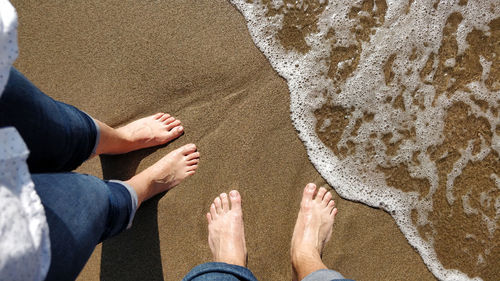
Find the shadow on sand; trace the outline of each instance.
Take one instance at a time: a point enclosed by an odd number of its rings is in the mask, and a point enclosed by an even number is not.
[[[114,237],[103,242],[102,247],[100,280],[104,281],[115,280],[125,281],[130,280],[164,280],[162,266],[157,219],[158,202],[163,194],[151,199],[143,203],[135,216],[133,226],[128,230]],[[142,159],[155,151],[160,147],[141,150],[122,155],[110,156],[101,156],[101,162],[104,179],[114,179],[125,180],[130,178],[134,175],[139,164]]]

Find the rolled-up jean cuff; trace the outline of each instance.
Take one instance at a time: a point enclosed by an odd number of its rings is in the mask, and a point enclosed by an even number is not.
[[[132,225],[133,220],[138,206],[138,198],[136,193],[132,186],[131,186],[123,181],[117,180],[110,180],[110,182],[112,182],[117,183],[122,185],[129,191],[131,198],[132,203],[131,201],[132,210],[131,212],[129,221],[126,229],[129,229]]]
[[[192,269],[181,281],[222,280],[257,281],[256,277],[253,274],[248,268],[241,266],[219,262],[209,262],[197,266]]]
[[[96,151],[97,148],[99,143],[100,137],[100,127],[97,122],[96,122],[94,118],[87,113],[83,111],[79,110],[90,118],[94,124],[96,129],[96,137],[94,146],[91,153],[88,158],[89,158],[95,155]]]
[[[343,275],[336,271],[328,269],[321,269],[316,271],[315,271],[306,276],[302,281],[324,281],[341,280],[345,280],[343,276]]]

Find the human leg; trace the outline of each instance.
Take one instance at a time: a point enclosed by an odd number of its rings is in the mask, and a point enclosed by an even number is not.
[[[163,144],[172,140],[181,135],[183,131],[180,121],[167,114],[160,113],[137,120],[117,129],[113,129],[104,123],[91,117],[75,107],[55,100],[43,93],[16,69],[12,67],[7,84],[0,100],[0,127],[13,126],[18,130],[30,151],[28,165],[32,173],[56,172],[71,171],[93,155],[124,153],[139,149]]]
[[[12,67],[7,84],[0,100],[0,127],[12,126],[17,129],[30,151],[29,157],[27,161],[31,173],[70,171],[74,169],[90,156],[93,151],[98,137],[98,131],[96,125],[90,116],[69,105],[56,101],[43,93],[18,71]]]
[[[174,187],[187,177],[195,173],[199,159],[199,154],[195,145],[190,144],[173,151],[164,157],[152,166],[125,182],[117,181],[104,181],[92,176],[72,173],[33,174],[32,179],[35,185],[35,189],[43,204],[49,228],[52,258],[47,280],[74,280],[87,261],[96,245],[100,242],[121,232],[131,224],[135,211],[143,201],[159,193]]]
[[[104,240],[121,232],[129,225],[137,207],[136,203],[134,207],[133,192],[127,186],[119,182],[104,181],[92,176],[73,173],[55,173],[53,174],[33,174],[32,179],[35,185],[35,189],[43,204],[48,225],[51,245],[51,264],[46,280],[74,280],[82,269],[97,244]]]
[[[321,259],[322,252],[324,247],[331,237],[332,233],[332,228],[337,210],[332,199],[332,194],[322,187],[316,192],[316,186],[311,183],[305,187],[298,216],[293,235],[291,245],[291,255],[293,274],[293,280],[317,281],[344,280],[341,274],[327,268]]]
[[[209,234],[208,238],[209,246],[214,257],[215,262],[207,263],[197,266],[184,277],[183,281],[192,281],[221,280],[234,281],[238,280],[251,281],[256,281],[255,276],[246,268],[247,254],[244,232],[241,203],[241,196],[235,189],[228,194],[224,193],[215,198],[210,208],[210,212],[206,214]]]

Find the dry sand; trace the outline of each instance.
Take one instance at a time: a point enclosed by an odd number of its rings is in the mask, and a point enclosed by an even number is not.
[[[250,267],[259,280],[290,280],[289,244],[303,186],[308,182],[325,183],[308,160],[304,147],[298,138],[289,118],[289,93],[285,82],[275,72],[251,41],[242,16],[226,1],[198,1],[107,1],[104,5],[98,1],[52,2],[48,3],[12,1],[19,14],[19,37],[20,55],[15,65],[48,95],[76,106],[113,127],[159,111],[171,113],[183,121],[187,133],[169,145],[119,156],[90,160],[77,171],[107,178],[125,179],[152,164],[168,151],[190,142],[197,144],[202,155],[200,167],[195,175],[167,193],[144,204],[138,212],[132,229],[98,246],[79,279],[90,280],[180,280],[194,265],[212,260],[207,243],[205,214],[211,201],[218,194],[236,188],[242,193]],[[411,248],[391,217],[385,212],[341,199],[334,194],[339,210],[332,240],[326,247],[324,258],[325,264],[356,280],[434,280],[417,253]]]

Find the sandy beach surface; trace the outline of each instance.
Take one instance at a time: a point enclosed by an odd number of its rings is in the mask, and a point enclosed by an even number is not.
[[[326,184],[310,162],[290,120],[288,87],[252,42],[242,16],[229,2],[221,0],[196,1],[100,1],[50,2],[12,1],[19,15],[19,40],[20,54],[15,66],[48,95],[77,107],[114,127],[157,112],[167,112],[180,119],[185,127],[185,134],[168,145],[117,156],[110,156],[92,159],[76,171],[109,179],[127,179],[150,165],[170,151],[186,143],[196,143],[201,154],[200,167],[195,175],[164,195],[153,198],[138,210],[132,229],[98,246],[78,280],[179,280],[196,264],[212,261],[207,242],[207,229],[205,215],[213,198],[222,192],[238,189],[242,193],[245,226],[249,256],[248,266],[260,280],[291,280],[289,248],[302,190],[306,183]],[[358,280],[435,280],[413,248],[408,243],[388,213],[357,203],[343,200],[334,194],[339,211],[335,224],[333,238],[326,248],[323,259],[326,265],[341,272],[346,277]]]

